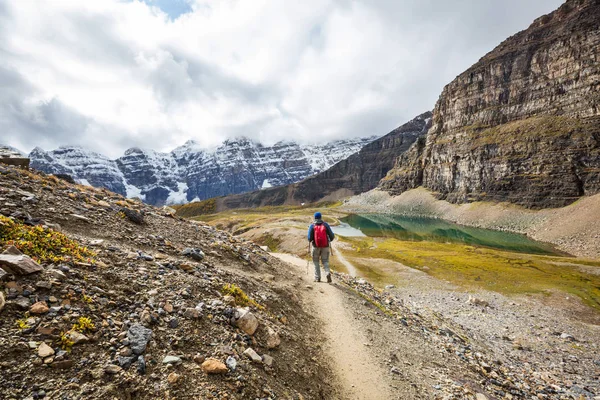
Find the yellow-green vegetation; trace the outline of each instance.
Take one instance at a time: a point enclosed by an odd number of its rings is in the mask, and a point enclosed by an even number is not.
[[[44,228],[40,226],[28,226],[0,215],[0,247],[7,245],[13,245],[23,253],[42,263],[47,262],[53,263],[73,261],[86,262],[91,262],[96,257],[96,253],[80,245],[63,234],[48,228]]]
[[[230,283],[224,285],[221,291],[223,295],[229,295],[234,297],[236,304],[243,307],[248,306],[253,306],[259,309],[264,309],[264,306],[261,305],[254,300],[249,297],[241,288],[234,284],[228,284]]]
[[[93,303],[93,299],[92,297],[85,294],[83,294],[82,299],[82,301],[88,304],[89,304]]]
[[[94,330],[95,326],[90,318],[86,317],[80,317],[77,323],[73,325],[72,330],[74,330],[83,333],[90,332]]]
[[[352,246],[355,255],[364,258],[376,258],[392,260],[427,273],[437,278],[468,288],[482,288],[507,294],[548,293],[557,290],[580,297],[584,303],[600,311],[600,275],[590,274],[577,268],[576,265],[600,267],[600,262],[588,260],[584,261],[574,258],[513,253],[486,248],[480,248],[466,245],[428,242],[410,242],[387,238],[350,238],[345,240]],[[366,274],[380,282],[384,280],[382,276],[377,276],[381,271],[365,269]],[[355,266],[363,273],[364,266],[359,264]],[[354,254],[350,251],[345,251],[349,258]]]
[[[590,122],[583,119],[560,116],[549,116],[539,116],[510,122],[500,125],[491,127],[480,124],[464,127],[465,131],[470,138],[470,142],[473,148],[491,144],[509,144],[514,143],[515,139],[520,140],[551,138],[566,135],[589,135],[590,129],[597,129]]]
[[[177,207],[177,215],[187,218],[201,215],[212,214],[216,213],[217,209],[216,204],[216,198],[212,198],[206,200],[195,202],[190,203]]]
[[[60,347],[64,350],[68,352],[70,352],[74,344],[74,343],[70,338],[68,332],[63,332],[60,334],[59,343]]]
[[[15,324],[19,330],[23,330],[31,328],[30,327],[28,323],[28,319],[29,317],[27,313],[24,317],[15,321]]]
[[[281,241],[281,240],[275,237],[270,233],[266,233],[260,237],[253,240],[257,243],[262,246],[267,246],[270,252],[277,252],[278,250],[278,246],[280,245]]]

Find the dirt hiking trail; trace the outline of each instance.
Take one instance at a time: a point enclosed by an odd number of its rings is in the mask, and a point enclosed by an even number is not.
[[[335,373],[338,377],[344,399],[370,400],[391,399],[395,397],[390,389],[391,383],[387,379],[387,375],[365,345],[368,341],[365,335],[354,320],[353,314],[345,305],[345,296],[349,296],[335,282],[331,284],[313,282],[313,273],[314,269],[312,261],[309,266],[309,275],[306,274],[306,261],[292,255],[279,253],[273,255],[293,266],[308,286],[313,288],[303,292],[306,300],[315,316],[321,320],[327,340],[323,345],[325,351],[334,362],[333,368]]]

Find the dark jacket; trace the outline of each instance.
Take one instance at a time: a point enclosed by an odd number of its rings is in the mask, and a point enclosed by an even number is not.
[[[323,224],[326,228],[327,234],[329,241],[329,243],[334,240],[335,236],[330,226],[325,222],[321,220],[316,220],[315,223],[310,225],[308,231],[308,241],[314,245],[314,226]]]

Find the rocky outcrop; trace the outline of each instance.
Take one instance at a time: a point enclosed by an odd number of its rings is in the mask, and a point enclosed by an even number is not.
[[[321,201],[336,200],[373,189],[394,165],[396,158],[410,148],[412,144],[425,134],[431,125],[431,112],[426,112],[380,138],[365,146],[361,150],[324,171],[318,174],[291,185],[261,190],[218,199],[217,210],[270,205],[313,203]]]
[[[453,202],[466,202],[479,200],[508,201],[534,208],[556,207],[571,203],[583,195],[597,193],[600,187],[600,0],[569,0],[556,11],[537,19],[529,28],[508,39],[445,87],[434,109],[433,123],[426,140],[418,143],[402,157],[380,186],[395,195],[408,189],[423,186],[437,193],[438,197]]]
[[[222,145],[211,151],[201,148],[197,143],[190,141],[169,153],[162,153],[147,149],[131,148],[121,157],[116,160],[111,160],[104,156],[79,147],[64,147],[47,152],[37,148],[30,153],[32,167],[47,173],[71,176],[80,183],[97,187],[103,187],[128,197],[137,197],[152,205],[174,204],[251,191],[257,189],[290,184],[322,171],[359,150],[365,145],[377,138],[370,137],[335,141],[321,145],[303,145],[290,141],[277,143],[272,146],[263,146],[244,137],[225,141]],[[319,148],[328,149],[326,158]]]

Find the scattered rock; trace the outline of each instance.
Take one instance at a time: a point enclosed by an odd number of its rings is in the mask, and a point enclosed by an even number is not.
[[[173,372],[168,375],[167,380],[170,385],[174,385],[175,384],[179,381],[180,377],[177,373]]]
[[[15,275],[27,275],[38,272],[42,271],[43,269],[40,265],[29,257],[25,255],[0,254],[0,268],[4,269],[7,273]]]
[[[226,360],[226,362],[227,368],[231,370],[231,371],[235,371],[237,367],[237,360],[235,357],[231,356],[229,356]]]
[[[262,361],[266,366],[271,367],[272,367],[274,360],[272,356],[266,354],[262,356]]]
[[[44,314],[48,312],[49,308],[45,302],[41,301],[31,305],[31,306],[29,310],[31,314],[35,314],[39,315],[40,314]]]
[[[236,326],[249,335],[253,335],[256,331],[258,327],[259,323],[258,319],[254,315],[254,314],[247,309],[239,308],[236,311],[237,318],[236,321]]]
[[[165,364],[178,364],[182,362],[182,359],[176,356],[167,356],[163,359],[162,363]]]
[[[262,357],[251,348],[248,348],[242,353],[254,362],[261,363],[262,363]]]
[[[488,397],[485,395],[481,393],[477,393],[476,396],[476,400],[488,400]]]
[[[0,312],[2,311],[5,305],[5,300],[4,295],[1,291],[0,294]]]
[[[575,341],[575,338],[571,335],[566,333],[562,333],[560,336],[561,339],[569,341]]]
[[[268,329],[267,327],[267,335],[266,344],[268,349],[273,349],[279,347],[281,340],[279,335],[276,331],[269,327]]]
[[[213,358],[209,358],[202,363],[201,367],[204,372],[208,374],[223,374],[228,372],[228,367],[220,361]],[[231,369],[235,371],[235,368]]]
[[[199,311],[197,309],[193,308],[187,308],[184,313],[184,317],[188,319],[192,319],[194,320],[199,319],[200,315]]]
[[[124,207],[119,210],[132,222],[136,224],[140,225],[144,224],[144,218],[143,216],[140,212]]]
[[[152,334],[152,330],[147,328],[142,325],[138,324],[134,324],[128,331],[127,336],[130,343],[130,346],[134,354],[139,355],[143,354],[145,352],[147,345],[151,338]]]
[[[120,366],[112,364],[109,365],[104,368],[104,371],[106,374],[115,375],[123,371],[123,370]]]
[[[89,338],[83,334],[75,330],[71,330],[66,333],[67,336],[75,345],[88,342]]]
[[[52,356],[55,354],[55,351],[49,346],[47,344],[42,342],[40,346],[38,348],[38,355],[39,357],[44,358]]]

